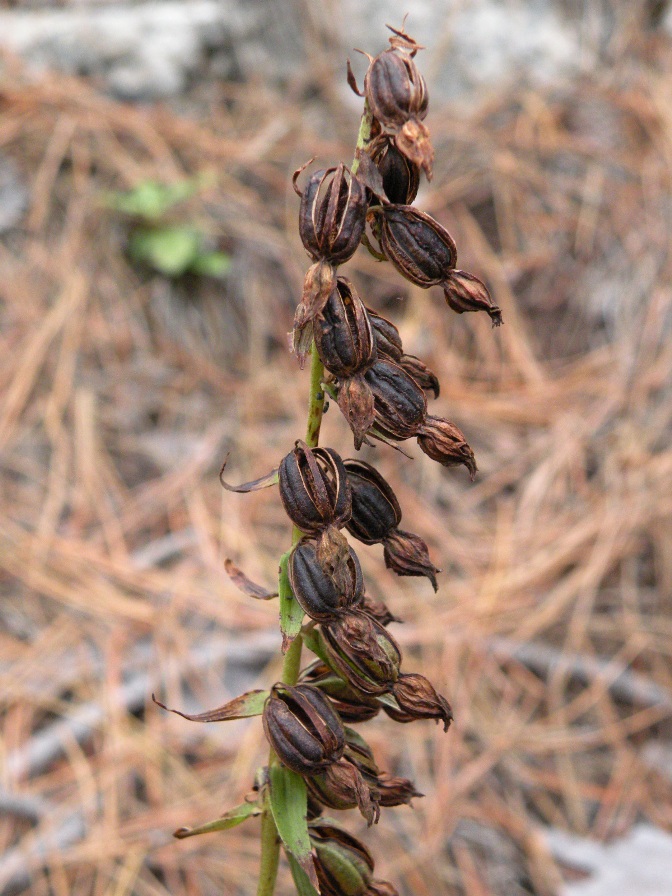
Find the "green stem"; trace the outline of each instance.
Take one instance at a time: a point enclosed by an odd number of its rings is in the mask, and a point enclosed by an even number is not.
[[[267,795],[262,815],[261,830],[261,857],[257,896],[273,896],[278,871],[280,842]],[[318,446],[322,418],[324,413],[325,393],[322,387],[324,368],[313,341],[311,348],[311,363],[310,386],[305,443],[312,449]],[[292,642],[285,654],[281,678],[283,683],[290,685],[296,684],[300,671],[303,638],[300,633]],[[353,175],[357,171],[362,150],[370,140],[373,117],[367,102],[365,102],[355,152],[355,157],[351,168]],[[292,533],[292,548],[305,534],[294,525]],[[278,761],[272,748],[269,757],[269,767]]]

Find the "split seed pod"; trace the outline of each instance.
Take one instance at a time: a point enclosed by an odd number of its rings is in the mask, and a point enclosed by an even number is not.
[[[368,151],[382,178],[384,192],[388,202],[405,205],[411,205],[415,199],[419,188],[420,172],[418,165],[413,162],[398,149],[389,135],[383,133],[369,145]]]
[[[322,637],[330,666],[355,689],[373,696],[391,691],[398,676],[401,659],[401,651],[395,639],[373,618],[362,612],[350,612],[332,622],[322,625]]]
[[[300,605],[310,618],[320,621],[328,621],[343,613],[361,599],[363,591],[363,579],[360,565],[354,550],[349,549],[349,557],[342,566],[345,574],[340,577],[340,587],[334,582],[333,578],[325,573],[318,559],[315,543],[309,540],[301,540],[293,550],[289,558],[288,571],[293,594]]]
[[[340,719],[327,698],[320,690],[310,685],[298,685],[293,687],[276,683],[272,689],[264,707],[262,718],[264,729],[269,742],[284,765],[301,775],[313,775],[327,768],[342,756],[345,744],[345,735]]]
[[[278,471],[280,495],[285,510],[292,521],[304,532],[315,535],[330,525],[340,528],[347,522],[351,513],[351,498],[349,486],[341,458],[334,450],[327,448],[309,448],[303,441],[297,441],[294,449],[282,459]]]

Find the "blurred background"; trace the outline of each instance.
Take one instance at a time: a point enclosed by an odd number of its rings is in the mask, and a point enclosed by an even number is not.
[[[254,819],[233,831],[176,842],[170,832],[214,818],[244,798],[267,751],[259,721],[199,726],[157,709],[150,694],[190,712],[213,708],[250,687],[265,687],[280,674],[277,606],[240,595],[223,572],[225,557],[271,588],[291,531],[274,489],[243,496],[222,492],[216,473],[229,452],[228,479],[251,480],[273,468],[304,430],[307,379],[286,347],[306,265],[290,173],[313,155],[322,166],[351,159],[362,104],[344,82],[347,55],[361,84],[367,61],[353,47],[376,54],[387,46],[386,24],[401,25],[427,47],[417,60],[428,81],[436,174],[417,201],[453,233],[463,267],[485,280],[503,311],[505,326],[493,332],[486,315],[453,315],[438,289],[418,290],[361,251],[347,267],[366,302],[396,322],[408,351],[421,356],[438,375],[443,389],[432,409],[458,424],[474,448],[480,471],[473,485],[464,470],[443,470],[411,446],[412,461],[382,446],[363,452],[393,484],[404,512],[403,526],[425,537],[441,575],[438,595],[424,579],[398,579],[385,570],[379,546],[359,550],[368,590],[406,620],[393,628],[409,669],[425,673],[452,702],[456,720],[447,735],[429,722],[399,727],[385,717],[362,728],[382,768],[413,778],[425,798],[391,811],[365,837],[377,860],[376,874],[412,896],[664,896],[672,873],[672,548],[672,293],[670,264],[672,132],[672,11],[664,0],[414,0],[206,0],[0,3],[0,657],[0,893],[131,896],[253,894],[260,832]],[[352,439],[334,407],[324,421],[323,441],[351,457]],[[363,834],[362,818],[352,811],[340,817],[354,834]],[[278,896],[294,892],[283,867]]]

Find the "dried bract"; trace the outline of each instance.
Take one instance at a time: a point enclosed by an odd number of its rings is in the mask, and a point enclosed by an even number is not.
[[[419,429],[417,441],[423,452],[442,465],[448,467],[459,465],[465,465],[469,471],[472,481],[477,470],[474,454],[460,430],[453,424],[443,418],[427,415],[426,420]]]
[[[336,268],[329,262],[322,260],[311,266],[305,275],[302,298],[295,312],[292,338],[293,342],[293,350],[297,355],[301,368],[303,368],[306,356],[310,350],[313,334],[313,322],[315,318],[323,309],[336,286],[337,279]]]

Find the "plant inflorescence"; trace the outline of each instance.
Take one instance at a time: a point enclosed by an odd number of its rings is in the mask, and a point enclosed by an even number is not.
[[[311,358],[310,400],[305,441],[299,439],[271,474],[238,487],[221,480],[227,489],[243,492],[278,484],[282,504],[293,525],[292,547],[281,559],[277,596],[264,590],[227,560],[227,570],[236,584],[254,597],[279,597],[284,659],[282,678],[268,690],[253,690],[214,710],[187,719],[214,721],[261,715],[270,750],[268,765],[260,772],[249,800],[207,825],[175,832],[180,837],[231,827],[256,814],[262,817],[262,851],[258,896],[273,894],[281,843],[300,896],[395,896],[394,885],[374,878],[374,862],[368,848],[324,813],[357,807],[369,824],[377,822],[382,809],[406,804],[419,795],[412,781],[381,771],[369,746],[356,727],[382,712],[399,724],[434,718],[447,730],[452,719],[451,707],[423,675],[403,669],[401,649],[387,627],[396,620],[387,607],[366,593],[360,563],[343,530],[363,544],[383,544],[385,565],[400,576],[425,576],[437,590],[437,569],[422,538],[400,528],[403,514],[392,488],[374,467],[358,458],[342,459],[331,447],[317,447],[326,394],[334,398],[353,433],[355,450],[375,440],[392,445],[415,437],[423,453],[444,466],[465,465],[473,479],[476,469],[474,454],[460,430],[448,420],[428,413],[428,397],[439,396],[439,380],[420,359],[405,353],[397,327],[364,304],[353,283],[339,271],[360,246],[392,264],[403,277],[422,288],[441,286],[448,305],[457,312],[485,310],[495,326],[501,323],[501,312],[478,277],[456,268],[457,254],[453,238],[436,220],[413,206],[422,173],[430,180],[434,155],[425,119],[428,106],[427,88],[414,60],[420,47],[405,31],[391,28],[390,47],[370,60],[361,93],[348,64],[348,82],[365,101],[354,161],[303,175],[310,162],[294,172],[293,185],[300,198],[299,232],[312,262],[294,318],[293,347],[301,366]],[[302,645],[316,657],[301,669]]]

